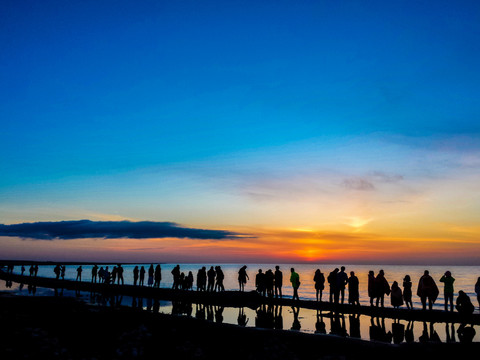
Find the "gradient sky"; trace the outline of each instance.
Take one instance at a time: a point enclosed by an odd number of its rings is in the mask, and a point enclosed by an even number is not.
[[[42,260],[96,260],[190,262],[307,262],[480,264],[480,1],[129,1],[6,1],[0,4],[0,225],[71,220],[172,222],[186,228],[229,231],[243,236],[225,239],[155,238],[95,238],[39,240],[0,235],[0,258]]]

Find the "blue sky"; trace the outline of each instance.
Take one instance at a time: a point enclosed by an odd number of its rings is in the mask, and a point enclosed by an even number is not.
[[[477,102],[480,94],[480,4],[476,1],[273,1],[141,1],[4,1],[0,6],[0,153],[0,223],[78,219],[107,215],[128,219],[185,222],[196,226],[253,225],[245,213],[252,213],[251,196],[290,194],[300,187],[314,193],[303,181],[320,177],[337,184],[354,184],[381,179],[406,179],[402,197],[417,183],[428,189],[428,178],[456,176],[469,183],[479,164],[480,109]],[[263,208],[265,219],[277,214]],[[215,211],[229,214],[220,220]],[[387,193],[395,199],[399,189]]]

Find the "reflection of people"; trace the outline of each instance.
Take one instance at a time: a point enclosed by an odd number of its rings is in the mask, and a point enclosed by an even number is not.
[[[425,270],[424,275],[420,278],[417,290],[417,294],[421,299],[422,305],[424,311],[426,308],[426,303],[428,298],[429,307],[430,311],[432,309],[433,305],[437,298],[439,293],[438,287],[433,279],[429,274],[429,270]]]
[[[326,334],[326,326],[324,320],[323,322],[323,317],[321,311],[319,310],[317,310],[316,317],[315,329],[315,333],[324,334]]]
[[[294,271],[294,268],[291,268],[291,272],[290,281],[292,285],[293,289],[293,300],[299,300],[298,291],[298,289],[300,285],[300,281],[299,274]]]
[[[299,331],[301,329],[301,325],[298,318],[299,314],[299,307],[292,307],[294,317],[292,325],[291,330],[295,330]]]
[[[246,326],[249,320],[246,315],[243,307],[240,307],[237,319],[238,325],[244,327]]]
[[[475,329],[471,326],[466,326],[466,325],[462,323],[457,331],[459,340],[462,343],[471,343],[476,333]]]
[[[399,344],[403,342],[405,337],[405,325],[396,320],[392,325],[393,342],[396,344]]]
[[[349,315],[350,331],[350,337],[359,338],[361,338],[360,329],[360,314],[356,313],[358,314],[353,314]]]
[[[274,328],[277,329],[282,330],[283,328],[283,323],[282,308],[281,304],[280,306],[276,305],[274,311]]]
[[[405,331],[405,341],[408,343],[414,342],[414,335],[413,330],[414,322],[411,320],[408,321],[407,327]]]
[[[448,311],[448,303],[450,303],[450,311],[453,311],[453,304],[454,288],[453,284],[455,280],[452,276],[450,271],[446,271],[439,281],[444,283],[444,291],[445,307],[445,311]]]

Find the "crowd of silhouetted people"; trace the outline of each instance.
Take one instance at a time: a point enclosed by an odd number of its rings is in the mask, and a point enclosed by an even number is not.
[[[316,269],[313,275],[313,280],[317,302],[322,302],[323,292],[328,285],[329,291],[328,302],[336,304],[349,304],[359,306],[360,302],[359,280],[354,271],[346,272],[346,267],[334,268],[328,275]],[[413,285],[410,275],[405,275],[401,284],[397,281],[393,281],[390,285],[383,270],[379,270],[377,274],[372,271],[368,272],[367,292],[371,306],[384,307],[386,298],[390,297],[391,307],[398,308],[405,305],[407,309],[412,309]],[[221,266],[212,266],[208,269],[204,266],[200,268],[195,277],[192,271],[182,272],[178,264],[171,271],[173,279],[172,290],[193,290],[196,280],[196,291],[217,292],[225,292],[224,281],[225,276]],[[460,289],[454,303],[454,284],[455,280],[450,271],[446,271],[438,281],[443,284],[443,291],[445,302],[445,311],[451,311],[455,309],[462,314],[472,314],[475,308],[469,297],[464,291]],[[273,269],[264,270],[258,269],[254,279],[255,289],[260,295],[270,298],[282,298],[283,274],[278,265]],[[424,310],[432,308],[440,292],[435,280],[427,269],[419,279],[416,294],[420,299]],[[151,266],[136,265],[133,270],[133,285],[159,288],[162,280],[162,270],[160,264]],[[94,264],[91,270],[91,283],[98,283],[124,285],[124,269],[120,263],[111,268]],[[293,290],[292,299],[299,300],[300,277],[294,268],[290,268],[290,282]],[[239,291],[245,291],[245,286],[250,279],[247,272],[247,264],[238,269],[238,277]],[[53,270],[56,279],[65,279],[66,265],[57,264]],[[29,269],[29,276],[37,276],[38,270],[38,265],[32,264]],[[480,306],[480,276],[474,288]],[[76,281],[82,281],[82,265],[76,268]],[[10,264],[6,268],[6,273],[13,273],[14,266]],[[25,266],[21,264],[21,276],[26,272]],[[348,289],[348,297],[344,296]]]

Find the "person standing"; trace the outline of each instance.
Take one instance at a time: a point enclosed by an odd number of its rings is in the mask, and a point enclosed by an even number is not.
[[[480,278],[479,276],[475,285],[475,288],[474,289],[477,296],[477,301],[479,305],[479,309],[480,307]]]
[[[216,274],[215,270],[213,266],[211,266],[207,273],[208,284],[207,287],[207,291],[212,292],[214,291],[215,285],[215,280]]]
[[[409,275],[406,275],[403,280],[403,299],[407,307],[407,309],[413,309],[412,298],[412,284],[411,279]]]
[[[360,305],[359,300],[359,281],[354,272],[355,271],[351,271],[350,273],[350,277],[348,279],[348,284],[349,296],[348,301],[350,304],[359,306]]]
[[[95,283],[97,282],[98,268],[98,267],[95,263],[94,266],[92,268],[92,281],[90,282]]]
[[[77,274],[76,281],[81,281],[82,271],[82,266],[79,266],[77,269]]]
[[[330,303],[332,303],[334,300],[334,296],[336,296],[337,292],[337,274],[339,270],[340,269],[336,268],[328,275],[327,280],[329,284],[330,291],[329,298]]]
[[[375,279],[375,289],[376,305],[378,308],[380,302],[382,309],[384,306],[384,296],[390,294],[390,287],[384,275],[384,271],[381,269],[377,275]]]
[[[139,286],[144,286],[144,282],[146,270],[145,270],[144,266],[141,266],[139,273]]]
[[[247,279],[249,279],[248,275],[246,271],[247,266],[245,265],[241,267],[238,273],[239,290],[242,291],[244,291],[244,287],[247,281]]]
[[[429,275],[429,271],[425,269],[424,275],[420,278],[417,290],[417,294],[421,299],[423,310],[426,310],[426,305],[427,299],[429,304],[429,309],[432,310],[433,305],[436,300],[438,296],[439,292],[438,288],[433,278]]]
[[[335,298],[335,303],[339,303],[339,297],[341,294],[341,301],[342,305],[344,303],[345,287],[348,281],[348,276],[345,272],[345,266],[342,266],[340,272],[337,273],[336,280],[337,280]]]
[[[160,264],[157,264],[155,268],[154,277],[154,287],[159,288],[162,279],[161,268]]]
[[[152,287],[154,282],[154,269],[153,264],[151,264],[148,270],[148,278],[147,285],[150,287]]]
[[[292,299],[295,300],[299,300],[298,291],[298,289],[300,285],[300,279],[299,274],[295,272],[294,268],[292,266],[291,271],[290,282],[291,282],[293,289],[293,295]]]
[[[315,272],[313,280],[315,284],[316,296],[316,300],[321,302],[322,300],[322,295],[324,288],[325,278],[324,274],[319,270],[321,269],[317,269]]]
[[[206,268],[204,265],[197,273],[197,291],[206,291],[206,280],[207,282]]]
[[[444,291],[445,307],[445,311],[448,311],[448,303],[450,303],[450,311],[454,312],[453,311],[453,306],[454,288],[453,283],[455,282],[455,278],[453,278],[450,271],[446,271],[439,281],[444,283]]]
[[[137,283],[139,276],[139,270],[138,266],[135,266],[133,270],[133,285],[136,286],[137,284]]]
[[[278,265],[275,268],[274,277],[275,297],[278,298],[278,297],[282,298],[282,292],[283,278],[283,274]]]
[[[124,284],[124,279],[123,274],[124,270],[121,264],[118,264],[117,271],[117,282],[120,286],[120,281],[123,286]]]

